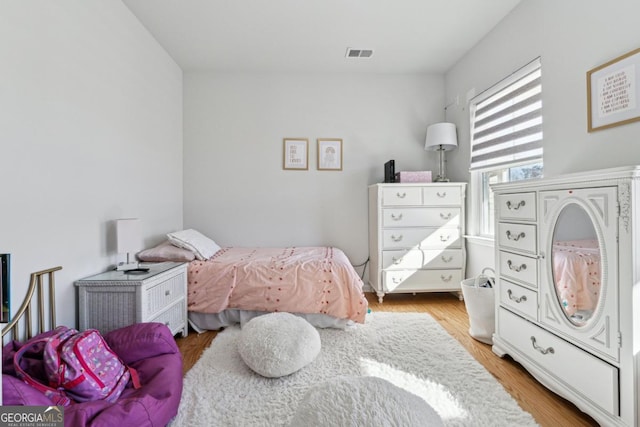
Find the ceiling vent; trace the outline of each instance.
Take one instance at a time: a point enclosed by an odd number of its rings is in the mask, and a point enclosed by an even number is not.
[[[370,58],[373,54],[373,50],[371,49],[363,49],[347,48],[347,51],[345,57],[350,58]]]

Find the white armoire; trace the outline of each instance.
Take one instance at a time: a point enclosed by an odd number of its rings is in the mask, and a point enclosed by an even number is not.
[[[493,351],[500,356],[509,355],[521,364],[545,386],[569,400],[600,423],[607,426],[638,426],[640,418],[640,165],[494,185],[496,229],[496,330],[493,341]]]

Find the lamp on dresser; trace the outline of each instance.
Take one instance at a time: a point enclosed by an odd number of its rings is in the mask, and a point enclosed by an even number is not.
[[[445,151],[450,151],[457,148],[457,136],[455,124],[446,122],[432,124],[428,127],[426,136],[425,147],[425,151],[438,151],[439,155],[439,170],[435,181],[440,182],[447,182],[450,180],[446,178],[445,165]]]

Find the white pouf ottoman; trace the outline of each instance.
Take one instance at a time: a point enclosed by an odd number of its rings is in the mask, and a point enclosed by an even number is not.
[[[274,378],[292,374],[312,362],[320,352],[321,344],[319,333],[312,325],[302,318],[289,313],[271,313],[253,318],[242,327],[238,348],[239,353],[244,362],[255,372],[265,377]]]
[[[362,426],[388,426],[417,427],[444,426],[442,419],[430,405],[421,398],[383,379],[375,377],[344,377],[332,379],[311,387],[306,393],[298,407],[289,427]]]

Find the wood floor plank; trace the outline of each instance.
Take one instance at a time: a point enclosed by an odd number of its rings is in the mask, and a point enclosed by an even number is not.
[[[376,295],[367,293],[369,304],[371,311],[416,312],[427,312],[439,322],[448,333],[452,336],[503,385],[524,410],[530,413],[542,427],[554,427],[563,426],[580,427],[599,426],[592,418],[583,413],[572,404],[544,387],[516,362],[508,357],[500,358],[492,352],[491,346],[475,340],[468,334],[469,322],[464,302],[460,301],[457,295],[446,293],[396,294],[386,295],[382,304],[379,303]],[[199,334],[191,331],[188,337],[176,339],[183,357],[183,369],[185,373],[195,364],[205,349],[210,346],[217,332],[209,331]]]

